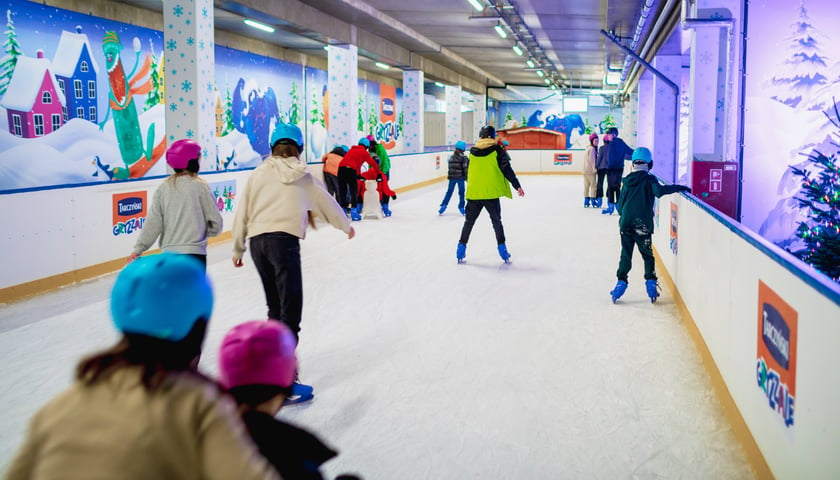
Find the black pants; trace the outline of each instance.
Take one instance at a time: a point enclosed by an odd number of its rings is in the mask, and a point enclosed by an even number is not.
[[[607,182],[608,184],[607,195],[609,203],[617,204],[619,196],[623,171],[623,169],[607,169]]]
[[[340,205],[344,208],[351,206],[354,208],[358,206],[358,193],[357,172],[353,168],[340,166],[338,170],[339,191]]]
[[[482,209],[486,209],[490,217],[496,238],[497,244],[504,244],[506,240],[501,219],[501,207],[500,200],[498,199],[476,200],[468,200],[466,204],[465,215],[465,222],[463,226],[459,242],[466,245],[468,241],[475,222]]]
[[[298,340],[299,335],[302,311],[303,294],[299,239],[292,235],[282,232],[271,232],[250,238],[250,246],[251,256],[262,282],[265,293],[268,310],[267,317],[281,322],[288,326]]]
[[[621,253],[617,276],[618,280],[627,281],[632,265],[632,259],[634,246],[638,246],[639,252],[643,258],[645,271],[644,276],[645,279],[656,279],[655,266],[655,260],[652,249],[651,240],[651,234],[638,231],[634,229],[625,229],[620,232],[621,240]]]
[[[339,194],[340,189],[339,186],[339,181],[337,176],[327,172],[323,172],[324,180],[326,188],[330,195],[334,196],[339,204],[342,205]]]
[[[596,190],[596,198],[601,199],[604,195],[604,188],[603,190],[604,181],[607,175],[607,169],[597,169]]]

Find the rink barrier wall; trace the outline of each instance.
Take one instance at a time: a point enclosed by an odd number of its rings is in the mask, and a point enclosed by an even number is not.
[[[146,191],[147,209],[157,187],[166,177],[155,177],[114,182],[82,185],[62,185],[0,193],[0,221],[5,233],[0,240],[3,267],[0,271],[0,304],[14,301],[117,271],[122,267],[136,240],[137,233],[113,235],[113,195]],[[400,154],[391,156],[390,186],[398,193],[423,187],[446,179],[450,150],[416,154]],[[569,151],[511,150],[513,168],[519,173],[580,173],[583,151]],[[218,172],[202,172],[201,177],[210,183],[236,181],[238,195],[252,169]],[[571,163],[554,165],[554,153],[568,153]],[[224,226],[228,236],[233,223],[233,212],[223,212]],[[322,180],[322,164],[309,164],[310,172]]]
[[[840,382],[836,382],[837,340],[840,336],[840,287],[796,258],[737,224],[724,215],[689,195],[677,194],[660,198],[653,242],[660,263],[659,272],[673,287],[674,297],[705,361],[721,402],[758,478],[796,479],[803,478],[833,478],[840,470],[840,457],[835,450],[840,443],[840,416],[836,413],[840,400]],[[781,416],[773,409],[757,378],[758,353],[761,340],[760,327],[759,280],[768,287],[796,313],[795,342],[790,335],[790,357],[795,363],[794,425],[787,427]],[[671,204],[677,206],[676,253],[671,250]]]

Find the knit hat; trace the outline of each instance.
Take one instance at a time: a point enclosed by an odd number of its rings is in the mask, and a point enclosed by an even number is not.
[[[598,134],[597,133],[593,133],[588,137],[590,142],[594,139],[596,139],[598,138]]]

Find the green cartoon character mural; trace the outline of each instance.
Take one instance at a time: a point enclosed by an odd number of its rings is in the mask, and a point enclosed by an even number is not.
[[[103,40],[103,52],[105,57],[110,89],[109,96],[109,108],[104,120],[99,125],[103,129],[113,111],[114,126],[122,160],[126,168],[119,167],[113,168],[113,179],[137,178],[143,176],[165,152],[166,146],[165,138],[155,147],[154,142],[155,123],[151,124],[148,129],[144,146],[136,107],[134,101],[134,95],[147,94],[151,89],[151,83],[148,77],[152,59],[148,53],[141,67],[137,70],[140,57],[140,39],[134,38],[135,64],[131,72],[126,76],[120,56],[121,44],[117,32],[107,31]]]

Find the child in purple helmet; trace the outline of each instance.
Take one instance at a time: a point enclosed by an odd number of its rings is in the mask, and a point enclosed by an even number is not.
[[[266,459],[273,464],[284,479],[321,479],[320,466],[338,454],[326,445],[316,436],[306,430],[275,418],[292,392],[297,364],[295,352],[296,340],[293,334],[284,324],[262,320],[256,320],[243,323],[232,328],[222,340],[219,355],[219,381],[236,400],[243,421],[255,444]]]
[[[207,238],[219,235],[223,227],[223,220],[207,182],[198,177],[201,154],[201,147],[196,141],[183,139],[173,143],[166,152],[167,163],[174,171],[155,191],[152,203],[142,229],[128,260],[133,261],[158,241],[162,251],[192,255],[206,266]]]

